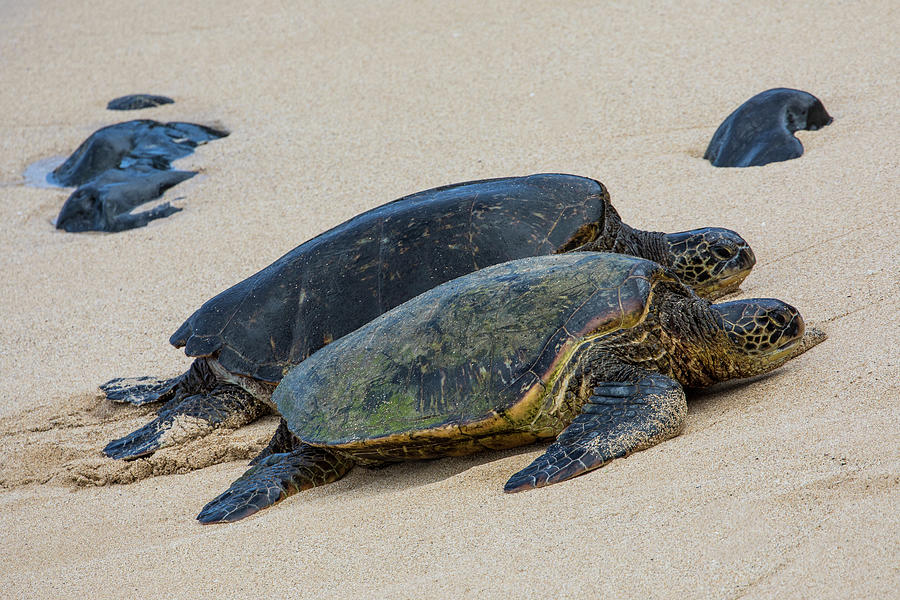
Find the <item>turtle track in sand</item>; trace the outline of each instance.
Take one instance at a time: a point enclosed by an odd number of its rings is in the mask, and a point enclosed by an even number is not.
[[[248,460],[257,454],[268,442],[277,424],[276,417],[269,417],[237,430],[222,428],[203,438],[181,445],[162,449],[147,457],[128,461],[114,460],[103,455],[102,448],[108,439],[126,433],[151,419],[157,406],[136,407],[116,404],[99,394],[85,393],[0,418],[0,490],[9,490],[32,484],[48,484],[74,488],[132,483],[152,476],[184,473],[227,461]]]

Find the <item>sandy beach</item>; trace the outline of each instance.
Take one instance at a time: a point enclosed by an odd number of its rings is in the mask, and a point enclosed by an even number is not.
[[[304,2],[291,6],[242,2],[0,2],[0,270],[0,588],[8,598],[394,597],[399,598],[889,598],[900,589],[900,127],[899,6],[894,2],[626,3]],[[738,297],[781,297],[829,335],[828,340],[770,375],[689,395],[687,425],[680,436],[566,483],[512,496],[502,493],[505,480],[544,451],[541,446],[369,470],[358,468],[337,483],[307,491],[235,524],[203,526],[194,519],[201,508],[241,474],[278,425],[275,416],[128,464],[103,457],[102,446],[151,420],[152,408],[114,405],[96,387],[115,376],[178,375],[191,361],[167,339],[204,301],[262,268],[302,242],[363,211],[415,191],[455,182],[541,172],[575,173],[603,181],[625,222],[646,230],[679,231],[708,225],[733,228],[751,243],[758,261]],[[169,191],[164,198],[185,210],[139,229],[117,233],[63,233],[51,224],[71,189],[26,186],[25,169],[37,160],[65,157],[99,127],[132,119],[193,122],[231,131],[175,165],[201,174]],[[715,168],[701,157],[720,121],[752,95],[777,86],[815,93],[835,120],[825,129],[798,133],[806,151],[800,159],[744,169]],[[109,99],[137,92],[169,95],[176,103],[134,112],[107,111]]]

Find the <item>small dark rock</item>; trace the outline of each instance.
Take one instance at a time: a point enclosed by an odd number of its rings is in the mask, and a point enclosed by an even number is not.
[[[173,99],[164,96],[145,94],[132,94],[112,99],[107,106],[107,110],[135,110],[155,107],[161,105],[174,103]]]

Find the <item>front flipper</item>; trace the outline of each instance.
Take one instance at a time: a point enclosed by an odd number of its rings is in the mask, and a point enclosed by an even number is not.
[[[153,421],[124,437],[110,442],[103,450],[107,456],[117,459],[133,459],[148,455],[161,448],[175,445],[206,435],[214,429],[222,427],[235,428],[245,425],[268,413],[270,409],[244,389],[231,384],[220,384],[208,394],[196,394],[163,408]]]
[[[118,402],[129,403],[137,406],[168,399],[174,395],[175,390],[183,376],[166,379],[162,379],[146,376],[147,377],[117,378],[100,385],[100,389],[108,399]]]
[[[128,378],[119,378],[113,379],[99,386],[100,390],[105,393],[107,398],[114,401],[139,405],[160,401],[166,401],[177,400],[184,397],[211,391],[218,383],[217,378],[208,365],[206,358],[198,358],[192,364],[188,371],[174,378],[162,379],[147,376]]]
[[[301,443],[290,431],[284,418],[281,418],[279,425],[267,446],[256,456],[249,463],[251,466],[259,463],[264,459],[274,454],[287,453],[291,452],[298,447]]]
[[[686,401],[683,389],[677,381],[658,373],[641,372],[641,378],[635,382],[605,382],[596,386],[582,411],[547,450],[530,465],[510,478],[503,490],[508,493],[522,491],[563,481],[600,467],[612,460],[652,446],[680,433],[686,413]]]
[[[352,459],[323,448],[303,444],[293,452],[270,455],[248,470],[223,493],[207,504],[196,518],[203,523],[233,522],[255,513],[297,492],[336,481],[345,475],[354,466]]]

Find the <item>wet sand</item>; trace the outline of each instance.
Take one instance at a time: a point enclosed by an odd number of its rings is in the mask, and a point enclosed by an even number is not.
[[[145,5],[0,2],[0,47],[5,85],[0,86],[0,316],[0,586],[11,597],[410,597],[888,597],[900,587],[900,293],[900,243],[897,8],[892,2],[727,5],[692,2],[678,6],[558,6],[554,3],[362,3],[353,7],[314,1],[289,9],[238,2],[161,2]],[[749,240],[759,260],[741,295],[782,297],[830,335],[827,341],[768,377],[693,394],[683,435],[576,480],[524,494],[503,495],[503,482],[544,450],[540,447],[353,472],[333,485],[305,492],[237,524],[201,527],[194,519],[201,507],[237,477],[275,429],[275,418],[125,467],[100,455],[103,444],[147,422],[150,409],[116,406],[101,398],[96,385],[117,376],[178,374],[191,362],[166,339],[204,300],[262,268],[304,240],[362,211],[414,191],[458,181],[550,171],[575,173],[603,180],[625,221],[643,229],[675,231],[708,225],[731,227]],[[117,234],[65,234],[50,224],[70,191],[25,186],[24,169],[34,161],[68,154],[98,127],[134,118],[200,123],[229,130],[231,135],[174,164],[201,173],[163,196],[185,210],[140,229]],[[762,90],[780,86],[804,89],[819,97],[835,120],[828,128],[798,134],[806,149],[801,159],[748,169],[716,169],[701,158],[714,129],[737,105]],[[176,103],[131,113],[104,110],[109,99],[138,91],[171,96]]]

